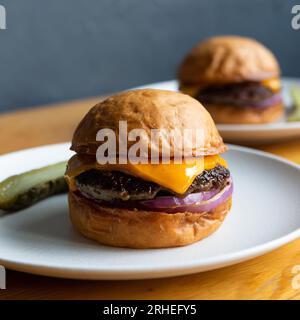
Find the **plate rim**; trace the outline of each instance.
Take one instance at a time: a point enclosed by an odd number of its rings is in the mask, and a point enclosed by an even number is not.
[[[158,265],[149,267],[141,266],[134,267],[128,265],[118,269],[113,267],[103,269],[87,267],[88,268],[77,267],[49,266],[33,263],[23,262],[16,259],[6,259],[0,256],[0,263],[6,267],[13,270],[35,274],[55,277],[75,279],[106,280],[114,280],[147,279],[176,276],[189,274],[216,269],[226,266],[232,265],[261,255],[271,251],[300,237],[300,227],[281,237],[249,248],[234,252],[225,254],[221,254],[205,259],[198,258],[187,262],[183,261],[179,261],[174,265]],[[266,158],[277,161],[294,168],[300,171],[300,165],[284,158],[267,152],[231,144],[227,144],[230,150],[253,154]],[[17,154],[23,153],[24,151],[29,152],[50,147],[57,147],[70,146],[69,142],[45,145],[21,150],[1,155],[0,158]]]

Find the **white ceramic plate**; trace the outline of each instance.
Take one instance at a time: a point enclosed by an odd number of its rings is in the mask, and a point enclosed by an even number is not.
[[[235,186],[232,209],[221,228],[209,238],[189,246],[169,249],[139,250],[116,248],[100,245],[83,237],[73,230],[68,217],[67,199],[65,195],[55,196],[21,212],[8,215],[0,214],[0,263],[8,268],[31,273],[68,278],[97,279],[135,279],[165,277],[199,272],[218,268],[252,258],[272,250],[300,236],[300,216],[299,212],[300,202],[299,192],[300,186],[300,167],[296,165],[266,153],[230,145],[230,151],[225,154],[232,174]],[[30,149],[0,156],[0,181],[10,175],[66,159],[71,155],[68,144],[59,144]]]
[[[271,142],[275,142],[293,138],[300,137],[300,122],[286,122],[286,116],[279,121],[271,124],[245,125],[231,125],[227,124],[221,125],[217,125],[219,131],[226,142],[256,145]],[[296,78],[282,78],[283,93],[283,97],[287,112],[291,109],[292,105],[290,94],[290,88],[293,86],[300,86],[300,79]],[[138,88],[152,88],[178,91],[178,84],[176,80],[168,81],[139,86]]]

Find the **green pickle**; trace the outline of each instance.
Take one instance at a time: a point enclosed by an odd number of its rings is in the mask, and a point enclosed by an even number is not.
[[[12,212],[20,210],[30,206],[41,200],[53,195],[66,192],[68,188],[64,176],[67,163],[68,162],[65,161],[37,169],[32,170],[18,175],[11,176],[0,183],[0,210]]]
[[[291,90],[291,95],[293,102],[294,106],[294,110],[293,111],[289,116],[287,119],[289,122],[300,121],[300,87],[293,87]]]

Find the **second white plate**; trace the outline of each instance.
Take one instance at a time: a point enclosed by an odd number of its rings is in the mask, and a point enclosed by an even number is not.
[[[241,144],[246,144],[257,145],[271,142],[275,142],[300,137],[300,122],[287,122],[286,117],[275,123],[269,124],[247,125],[226,124],[222,125],[217,125],[219,131],[226,142]],[[290,78],[282,77],[283,97],[287,111],[291,107],[290,88],[293,86],[300,86],[300,79],[296,78]],[[178,91],[178,83],[175,79],[171,81],[167,81],[149,84],[138,87],[139,88],[152,88],[176,91]]]

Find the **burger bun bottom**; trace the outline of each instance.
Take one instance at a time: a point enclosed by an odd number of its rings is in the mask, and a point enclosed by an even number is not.
[[[97,241],[102,244],[119,247],[140,248],[160,248],[184,246],[200,240],[208,236],[217,230],[222,223],[231,206],[231,198],[230,198],[210,212],[197,213],[187,212],[171,214],[167,213],[124,209],[101,206],[95,202],[70,191],[68,196],[70,217],[73,224],[78,231],[86,237]]]

